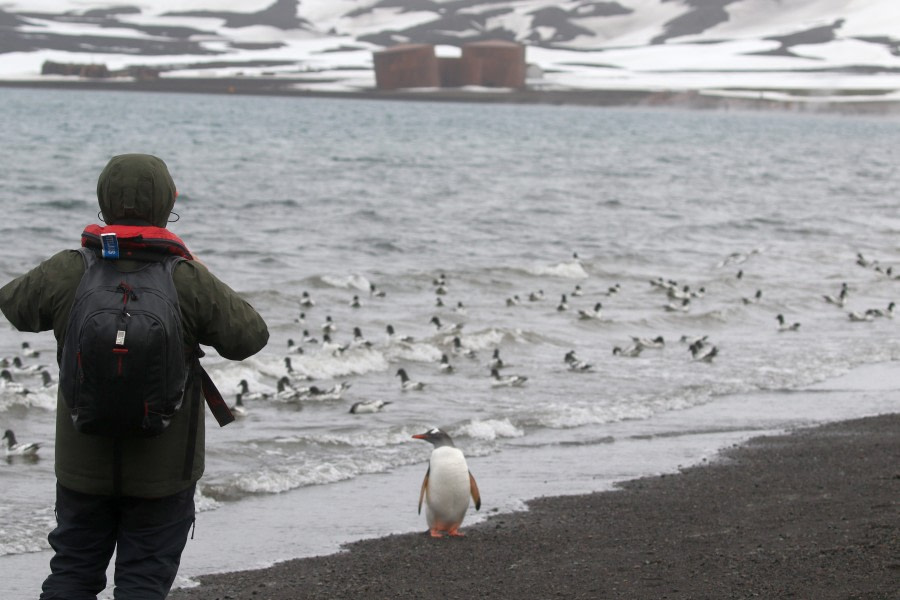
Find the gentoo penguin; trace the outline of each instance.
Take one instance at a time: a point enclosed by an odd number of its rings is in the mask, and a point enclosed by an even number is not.
[[[742,297],[743,304],[747,305],[759,303],[761,299],[762,295],[762,289],[757,289],[755,294],[751,297]]]
[[[242,418],[247,416],[247,412],[246,408],[243,404],[242,399],[242,394],[237,392],[234,405],[230,407],[232,414],[237,418]]]
[[[589,371],[594,367],[591,364],[577,358],[575,351],[571,350],[565,354],[564,361],[568,366],[570,370],[582,372]]]
[[[463,323],[450,323],[446,324],[442,323],[438,316],[433,316],[429,323],[434,323],[439,333],[457,333],[461,331],[463,327]]]
[[[895,309],[895,302],[890,302],[886,309],[868,309],[865,313],[876,317],[880,317],[893,318],[893,314]]]
[[[440,372],[447,374],[453,373],[455,369],[454,369],[453,365],[449,362],[448,356],[444,353],[441,357],[441,361],[439,366]]]
[[[852,311],[848,313],[849,321],[857,322],[861,322],[870,321],[874,320],[874,316],[869,312]]]
[[[688,312],[690,309],[690,298],[686,298],[682,300],[681,304],[677,304],[673,302],[671,302],[664,306],[664,309],[669,312]]]
[[[36,455],[40,447],[40,443],[18,443],[12,430],[6,430],[2,439],[7,441],[6,456],[26,456],[31,457]],[[473,488],[476,494],[477,494],[477,488]],[[477,504],[480,506],[480,502]]]
[[[321,327],[323,334],[332,334],[336,332],[336,325],[332,319],[331,315],[326,315],[325,320]]]
[[[240,391],[244,400],[264,400],[269,399],[272,395],[271,393],[263,392],[251,392],[249,388],[249,384],[246,379],[242,379],[239,383]]]
[[[443,537],[444,532],[451,536],[464,536],[458,529],[464,518],[469,505],[469,495],[474,501],[476,510],[480,510],[481,502],[480,494],[475,480],[469,471],[463,453],[455,447],[449,435],[437,427],[412,437],[430,442],[434,447],[430,457],[428,469],[421,487],[418,507],[420,515],[424,498],[426,505],[426,518],[431,537]]]
[[[415,381],[410,379],[405,369],[401,368],[395,374],[401,378],[401,391],[415,391],[422,390],[425,386],[424,382]]]
[[[797,322],[790,324],[786,322],[784,316],[781,314],[779,314],[775,317],[778,322],[778,331],[782,332],[787,331],[797,331],[801,323]]]
[[[292,365],[292,361],[290,356],[286,356],[283,360],[290,384],[292,385],[296,382],[301,381],[311,381],[313,378],[309,375],[296,372]]]
[[[844,283],[841,288],[840,292],[837,296],[829,295],[823,295],[823,298],[827,303],[835,305],[842,308],[845,305],[848,293],[848,288],[846,283]]]
[[[35,364],[25,365],[19,355],[12,358],[12,364],[11,368],[17,372],[29,374],[40,372],[46,369],[46,366],[41,364]],[[873,311],[877,309],[869,309]]]
[[[692,297],[691,291],[689,285],[684,285],[682,289],[680,290],[676,288],[668,288],[667,293],[668,298],[674,300],[682,300],[687,299]]]
[[[692,354],[693,360],[702,362],[711,363],[714,358],[718,355],[718,350],[715,345],[709,346],[699,342],[690,348]]]
[[[290,381],[290,378],[286,376],[282,376],[276,383],[277,390],[273,397],[277,400],[284,401],[290,401],[297,400],[302,395],[301,391],[294,388]],[[236,398],[236,406],[242,407],[242,394],[239,393]]]
[[[354,327],[353,332],[354,332],[354,336],[353,340],[350,345],[351,348],[369,348],[373,346],[372,342],[366,340],[362,333],[360,327]]]
[[[488,368],[495,369],[500,369],[505,366],[503,361],[499,354],[499,348],[495,348],[493,352],[491,361]]]
[[[578,311],[579,319],[587,320],[590,319],[600,319],[602,312],[602,303],[596,302],[593,309],[579,309]]]
[[[628,357],[638,357],[645,347],[640,345],[635,344],[624,348],[624,349],[618,346],[615,346],[612,351],[613,355],[616,355]]]
[[[13,377],[8,369],[3,369],[0,372],[0,388],[10,393],[23,395],[31,393],[29,389],[19,382],[14,381]]]
[[[452,352],[456,355],[460,355],[469,358],[473,359],[477,358],[477,353],[470,348],[465,348],[462,344],[461,340],[459,336],[455,336],[453,339],[453,345]]]
[[[856,264],[865,268],[871,267],[878,263],[877,261],[869,260],[864,257],[861,253],[857,253],[857,259]]]
[[[339,356],[348,349],[349,345],[341,345],[332,341],[330,335],[331,334],[323,334],[322,352],[329,353],[335,356]]]
[[[374,400],[369,401],[362,401],[354,403],[350,408],[349,413],[354,414],[374,413],[379,411],[392,401]]]
[[[411,336],[400,336],[395,332],[394,327],[390,324],[386,325],[386,330],[389,344],[395,342],[402,343],[414,343],[415,339]]]
[[[492,378],[491,387],[521,387],[527,382],[528,378],[527,376],[517,375],[508,375],[502,376],[496,368],[490,368]]]
[[[706,342],[708,338],[708,335],[698,336],[694,336],[682,335],[680,339],[680,343],[688,344],[689,346],[693,346],[699,342],[702,344]]]
[[[665,341],[663,336],[660,335],[654,338],[639,337],[633,336],[631,338],[635,345],[645,348],[659,349],[665,347]]]

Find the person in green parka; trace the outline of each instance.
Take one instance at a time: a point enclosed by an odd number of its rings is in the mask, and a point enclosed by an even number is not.
[[[204,470],[205,412],[200,404],[199,418],[190,419],[191,398],[202,403],[195,378],[190,378],[182,407],[159,436],[123,439],[117,452],[113,452],[113,438],[78,433],[61,393],[57,400],[55,460],[57,526],[47,538],[56,553],[50,561],[51,573],[44,582],[41,598],[94,599],[106,587],[106,567],[116,549],[115,597],[134,600],[166,598],[174,580],[194,517],[194,490]],[[182,260],[174,267],[173,277],[181,313],[185,350],[202,345],[212,346],[225,359],[242,360],[260,351],[268,341],[267,326],[256,310],[197,260]],[[127,154],[111,158],[98,179],[97,192],[101,215],[107,226],[133,226],[174,236],[165,229],[178,193],[164,161],[146,154]],[[60,354],[75,293],[85,271],[85,263],[78,250],[63,250],[0,289],[0,309],[16,330],[34,332],[53,330]],[[123,272],[139,269],[142,263],[136,260],[117,260],[117,268]]]

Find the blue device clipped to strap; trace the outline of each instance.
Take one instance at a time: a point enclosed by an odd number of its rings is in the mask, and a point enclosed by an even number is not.
[[[119,259],[120,255],[118,241],[116,233],[101,233],[102,255],[103,259],[113,259],[111,260]]]

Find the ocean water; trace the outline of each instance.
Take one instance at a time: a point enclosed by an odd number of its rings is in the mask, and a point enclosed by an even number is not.
[[[1,279],[6,282],[62,248],[76,247],[83,226],[97,222],[96,178],[110,156],[128,152],[152,152],[167,161],[180,192],[172,228],[212,270],[253,304],[269,323],[271,342],[259,355],[237,364],[210,353],[204,363],[223,393],[232,398],[244,378],[252,391],[272,393],[290,355],[298,386],[350,385],[336,398],[246,400],[248,416],[221,430],[209,417],[207,472],[199,485],[197,533],[185,552],[178,586],[204,573],[260,566],[291,557],[334,552],[347,540],[426,528],[414,506],[431,446],[410,437],[438,425],[465,451],[485,502],[467,523],[493,513],[521,509],[530,497],[608,489],[616,481],[676,469],[708,458],[724,446],[760,433],[900,409],[898,316],[852,322],[847,313],[882,309],[900,297],[900,230],[900,170],[895,159],[900,123],[896,118],[551,106],[515,106],[1,89]],[[37,374],[15,369],[12,376],[33,390],[29,395],[0,389],[0,425],[42,445],[38,461],[0,461],[0,572],[9,598],[33,598],[48,568],[47,534],[53,525],[53,431],[56,388],[42,388]],[[24,362],[57,374],[53,334],[21,334],[0,322],[0,356],[14,357],[26,341],[41,354]],[[654,283],[661,278],[695,293],[686,312],[665,310],[672,299]],[[500,373],[528,376],[523,387],[495,387],[488,368],[495,349],[505,363]],[[711,362],[695,361],[682,337],[703,337],[719,351]],[[613,354],[634,336],[666,340],[634,358]],[[352,403],[371,400],[391,402],[376,414],[349,414]],[[398,368],[426,385],[422,391],[401,391]],[[562,360],[571,349],[593,368],[575,373]],[[326,316],[335,322],[337,351],[321,342]],[[849,291],[843,308],[824,301],[845,284]],[[437,330],[433,319],[462,326],[458,334]],[[455,365],[452,375],[438,369],[442,353]],[[578,318],[600,302],[601,319]],[[800,328],[779,332],[777,314]],[[412,342],[388,338],[387,325]],[[353,343],[356,326],[369,344]],[[300,306],[305,291],[316,306]],[[319,343],[303,342],[305,328]],[[569,310],[557,310],[565,293]]]

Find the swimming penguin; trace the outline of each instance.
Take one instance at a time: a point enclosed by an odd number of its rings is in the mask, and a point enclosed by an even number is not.
[[[386,405],[393,403],[391,401],[375,400],[371,400],[369,401],[362,401],[354,403],[351,407],[349,411],[350,414],[360,414],[380,412]]]
[[[404,368],[400,368],[395,374],[401,378],[401,391],[416,391],[421,390],[426,386],[423,382],[411,380]]]
[[[29,443],[18,443],[15,435],[12,430],[6,430],[2,438],[6,443],[6,454],[8,457],[13,456],[18,456],[35,457],[40,447],[40,443],[33,442]],[[477,488],[475,488],[477,493]]]
[[[596,302],[593,309],[579,309],[578,311],[579,319],[585,320],[594,319],[600,319],[602,312],[602,303]]]
[[[229,408],[233,415],[237,418],[242,418],[247,416],[247,412],[246,408],[243,403],[241,393],[237,393],[235,399],[235,404]]]
[[[782,332],[787,331],[795,331],[799,330],[800,324],[799,322],[791,323],[787,323],[783,315],[784,314],[777,314],[776,318],[778,322],[778,331]]]
[[[455,447],[449,435],[440,429],[434,428],[426,432],[411,437],[430,442],[434,447],[430,457],[429,464],[421,489],[418,507],[420,515],[424,498],[426,505],[426,518],[431,537],[442,537],[445,532],[451,536],[464,536],[458,531],[469,505],[469,495],[473,499],[476,510],[480,510],[481,502],[480,494],[475,480],[469,471],[463,453]]]

